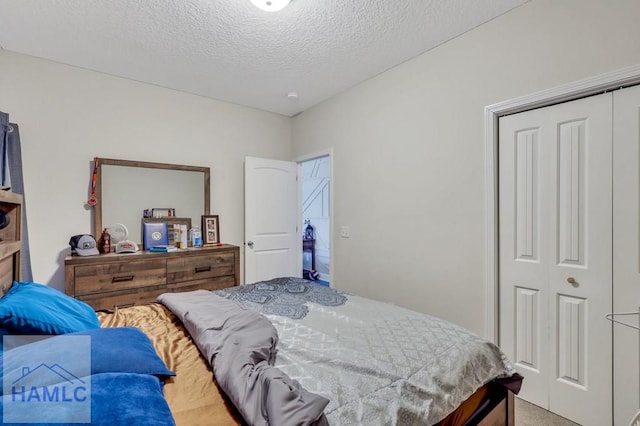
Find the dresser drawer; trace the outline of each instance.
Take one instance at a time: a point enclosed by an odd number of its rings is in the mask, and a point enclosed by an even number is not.
[[[129,289],[136,289],[161,285],[166,284],[166,259],[162,259],[112,263],[105,263],[89,265],[79,265],[74,267],[75,281],[75,296],[80,296],[104,292],[108,292]]]
[[[198,281],[216,277],[231,276],[235,275],[235,258],[234,253],[230,252],[219,253],[197,256],[187,256],[179,258],[173,258],[167,259],[167,284],[179,283],[189,281]]]
[[[235,278],[232,274],[231,276],[225,276],[216,278],[212,278],[176,283],[167,285],[167,292],[181,292],[192,291],[201,289],[206,290],[217,290],[234,286],[236,285]]]
[[[167,292],[166,285],[161,286],[147,287],[142,289],[130,290],[98,294],[93,294],[82,296],[77,296],[77,298],[84,301],[93,307],[94,310],[113,310],[116,308],[122,308],[131,306],[148,304],[155,302],[157,297],[161,294]]]

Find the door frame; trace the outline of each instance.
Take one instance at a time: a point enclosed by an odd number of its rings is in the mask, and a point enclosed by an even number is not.
[[[322,157],[328,157],[329,161],[330,174],[329,191],[330,191],[329,198],[330,207],[329,211],[329,282],[330,287],[334,287],[334,237],[333,233],[334,225],[334,176],[333,153],[333,148],[328,148],[328,149],[312,153],[299,156],[294,160],[298,165],[302,162],[311,160]],[[299,228],[303,233],[302,208],[302,179],[298,179],[298,205]],[[300,259],[298,263],[302,266],[302,241],[297,242],[300,246],[298,251],[300,255]]]
[[[484,139],[485,149],[485,230],[486,242],[485,259],[486,311],[485,338],[490,341],[499,344],[499,289],[498,198],[498,147],[499,143],[498,120],[502,116],[573,100],[640,83],[640,64],[545,90],[532,94],[486,106],[484,111],[485,131]]]

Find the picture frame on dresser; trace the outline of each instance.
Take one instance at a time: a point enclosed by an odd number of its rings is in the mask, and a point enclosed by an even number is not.
[[[219,215],[202,215],[202,222],[203,244],[208,245],[220,244]]]

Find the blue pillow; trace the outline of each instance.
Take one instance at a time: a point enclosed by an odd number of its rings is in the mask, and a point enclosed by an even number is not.
[[[88,331],[46,338],[5,351],[0,359],[2,366],[0,376],[7,375],[11,377],[24,371],[25,367],[31,368],[42,365],[53,366],[57,365],[79,377],[101,373],[132,373],[154,375],[163,378],[176,375],[169,370],[157,354],[149,338],[139,329],[132,327],[119,327],[117,328],[101,328]],[[84,369],[82,365],[89,353],[81,353],[70,339],[76,336],[90,336],[90,371]],[[43,385],[54,383],[48,375],[36,374],[32,379]],[[53,380],[60,377],[54,375]]]
[[[42,284],[14,282],[12,286],[4,297],[0,298],[0,327],[4,328],[13,333],[22,334],[62,334],[82,331],[99,328],[100,324],[97,315],[89,305],[81,301],[68,296],[53,288]]]
[[[148,374],[159,376],[175,376],[176,374],[168,369],[162,359],[158,356],[152,343],[145,333],[134,327],[116,327],[112,328],[103,328],[72,334],[76,335],[86,335],[91,336],[91,374],[111,372],[116,372]]]
[[[92,375],[92,392],[91,397],[92,425],[141,425],[148,424],[156,426],[173,426],[175,423],[168,404],[163,394],[162,385],[157,378],[151,376],[126,373],[107,373]]]
[[[174,426],[175,422],[167,402],[163,395],[162,386],[158,379],[152,376],[127,373],[103,373],[90,376],[91,384],[90,407],[91,425],[139,425]],[[57,424],[78,424],[78,417],[77,406],[70,404],[68,400],[61,402],[49,402],[47,409],[42,409],[35,411],[24,411],[30,409],[29,405],[9,411],[15,403],[12,395],[4,395],[0,404],[0,418],[7,422],[18,421],[22,424],[33,426]],[[46,401],[33,403],[31,407],[37,404],[47,405]]]

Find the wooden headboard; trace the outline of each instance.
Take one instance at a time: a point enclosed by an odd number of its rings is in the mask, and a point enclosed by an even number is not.
[[[0,205],[1,219],[8,219],[8,223],[4,228],[0,229],[0,296],[3,296],[11,286],[14,280],[16,281],[20,280],[20,255],[22,243],[21,236],[22,203],[23,199],[22,195],[7,191],[0,191]],[[5,220],[0,220],[1,224]]]

